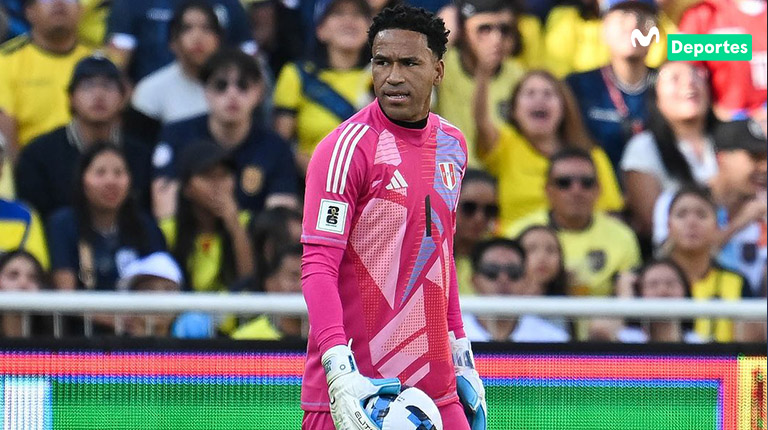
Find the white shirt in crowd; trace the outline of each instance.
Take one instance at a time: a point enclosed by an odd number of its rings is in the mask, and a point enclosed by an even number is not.
[[[533,315],[523,315],[518,318],[517,323],[508,340],[515,342],[542,343],[560,343],[570,341],[570,336],[565,328],[566,325],[564,320],[552,320]],[[470,341],[487,342],[492,340],[492,336],[478,320],[473,314],[463,313],[462,316],[465,334]]]
[[[645,131],[630,138],[622,156],[621,165],[621,171],[635,171],[649,174],[657,178],[660,182],[662,191],[679,188],[681,184],[668,173],[665,168],[654,138],[650,131]],[[678,141],[677,146],[690,167],[693,178],[698,184],[704,184],[711,178],[716,175],[718,170],[714,147],[714,143],[708,138],[701,158],[697,156],[691,144],[685,141]]]
[[[166,124],[188,119],[202,115],[208,112],[208,108],[202,84],[184,74],[178,62],[174,62],[147,76],[138,83],[132,98],[132,104],[133,108],[145,115]]]

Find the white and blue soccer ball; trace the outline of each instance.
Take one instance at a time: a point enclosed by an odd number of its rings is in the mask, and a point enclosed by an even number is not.
[[[420,389],[413,387],[406,387],[398,395],[386,394],[370,397],[365,404],[365,411],[376,425],[383,430],[443,430],[443,425],[439,411],[433,400]]]

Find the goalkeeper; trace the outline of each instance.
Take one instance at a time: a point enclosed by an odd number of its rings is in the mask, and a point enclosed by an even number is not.
[[[429,111],[431,91],[443,78],[447,34],[443,21],[423,10],[402,5],[387,9],[374,18],[368,37],[372,50],[372,73],[376,100],[348,119],[319,143],[308,167],[302,239],[303,244],[302,285],[309,312],[310,329],[307,356],[301,396],[304,430],[375,430],[375,426],[362,411],[361,401],[374,394],[399,392],[400,383],[421,388],[439,407],[446,430],[486,430],[484,389],[474,366],[471,349],[463,331],[453,253],[456,205],[467,158],[465,139],[459,130]]]

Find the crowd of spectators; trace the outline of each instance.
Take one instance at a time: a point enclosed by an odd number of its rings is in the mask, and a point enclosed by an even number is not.
[[[469,154],[456,214],[455,262],[461,295],[662,297],[731,300],[766,296],[766,70],[766,0],[119,0],[0,0],[0,251],[0,290],[68,290],[248,293],[296,293],[301,291],[301,212],[306,166],[319,140],[373,99],[367,29],[377,11],[404,2],[430,10],[443,18],[450,31],[444,81],[433,93],[433,111],[465,132]],[[476,341],[563,342],[582,340],[694,342],[766,341],[766,325],[721,319],[670,321],[568,320],[529,315],[503,319],[464,314],[465,330]],[[66,335],[100,334],[275,339],[307,336],[307,324],[298,317],[185,315],[91,315],[65,320]],[[737,62],[666,62],[666,36],[676,33],[751,33],[753,60]],[[0,337],[50,334],[51,320],[1,314]],[[647,35],[655,26],[661,35],[648,48],[630,41],[634,28]]]

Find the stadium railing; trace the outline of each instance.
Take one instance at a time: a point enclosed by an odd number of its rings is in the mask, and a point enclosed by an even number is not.
[[[306,316],[307,309],[301,294],[236,293],[228,294],[204,293],[140,293],[118,292],[47,292],[0,292],[0,313],[15,312],[25,315],[25,326],[29,325],[29,315],[54,315],[54,333],[62,315],[115,314],[174,314],[193,311],[221,314],[249,315],[258,314]],[[602,317],[652,319],[729,318],[745,321],[766,321],[768,302],[764,299],[746,299],[738,301],[675,299],[631,299],[615,298],[553,297],[467,296],[461,298],[462,311],[480,316],[512,317],[528,314],[573,318],[582,317]]]

